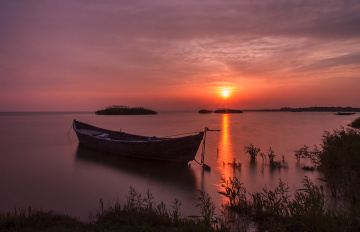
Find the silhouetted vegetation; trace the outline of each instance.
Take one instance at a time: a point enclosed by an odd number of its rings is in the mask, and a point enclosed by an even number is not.
[[[325,132],[322,145],[323,151],[319,152],[316,162],[318,162],[318,168],[324,175],[324,179],[331,189],[334,195],[339,193],[344,196],[345,196],[349,203],[356,205],[360,208],[360,141],[360,132],[353,129],[346,129],[343,128],[336,130],[333,133]]]
[[[34,210],[30,208],[27,210],[16,210],[12,212],[0,214],[0,231],[80,231],[78,232],[87,231],[201,231],[230,231],[230,227],[225,219],[215,216],[215,206],[211,198],[207,193],[199,192],[198,205],[200,212],[200,216],[183,217],[180,209],[181,203],[175,198],[171,207],[172,210],[168,210],[163,202],[155,204],[153,195],[148,191],[143,195],[130,188],[125,204],[116,203],[105,208],[103,200],[100,200],[100,208],[95,216],[96,220],[90,223],[80,222],[79,219],[64,215],[57,214],[40,210]]]
[[[276,156],[274,152],[271,147],[270,147],[267,154],[268,157],[270,162],[270,165],[273,166],[275,161],[274,160],[275,156]]]
[[[357,119],[353,121],[350,125],[351,126],[355,128],[360,128],[360,118],[357,118]]]
[[[224,109],[218,109],[213,112],[216,113],[243,113],[243,112],[242,110],[238,110],[234,109],[222,108]]]
[[[301,159],[305,159],[310,160],[312,165],[310,166],[303,166],[303,169],[309,171],[313,171],[317,169],[319,165],[319,154],[320,152],[316,145],[315,147],[314,145],[314,149],[313,151],[309,151],[309,146],[308,148],[305,144],[300,150],[295,153],[296,159],[297,159],[299,163]]]
[[[255,146],[252,144],[248,145],[250,146],[245,146],[245,150],[247,154],[248,153],[250,156],[252,161],[255,161],[257,155],[260,151],[260,148],[253,147]]]
[[[301,150],[300,155],[296,154],[302,158],[308,159],[312,162],[312,167],[322,172],[324,176],[323,180],[326,182],[334,196],[340,195],[345,197],[346,201],[350,204],[360,208],[360,150],[360,132],[350,128],[346,129],[342,128],[333,131],[333,133],[326,131],[323,136],[322,144],[322,148],[321,152],[316,146],[313,152],[308,152],[305,145]]]
[[[315,106],[317,107],[312,107],[296,108],[286,107],[280,108],[280,111],[284,111],[299,112],[307,111],[316,112],[360,112],[360,108],[346,107],[340,107],[342,106],[334,107],[319,107]]]
[[[67,215],[59,214],[49,211],[39,210],[35,210],[30,207],[27,209],[15,209],[13,212],[3,213],[0,214],[0,231],[6,232],[19,231],[60,231],[89,231],[89,225],[85,223],[80,222],[77,218],[71,217]]]
[[[94,221],[89,223],[81,222],[77,218],[30,208],[23,210],[16,210],[12,212],[0,214],[0,231],[155,231],[230,231],[233,224],[240,217],[247,217],[257,224],[258,231],[360,231],[360,130],[342,128],[331,132],[324,132],[321,151],[316,146],[311,152],[307,146],[302,147],[295,155],[299,162],[303,159],[310,160],[312,165],[307,168],[319,170],[323,175],[323,179],[335,197],[342,196],[345,200],[345,204],[336,210],[326,208],[323,187],[314,185],[306,176],[303,181],[304,188],[298,190],[291,196],[287,184],[280,180],[278,186],[273,190],[269,190],[265,186],[261,192],[249,193],[237,177],[229,178],[221,177],[220,181],[222,189],[219,193],[228,199],[221,217],[215,215],[215,206],[209,195],[204,192],[199,192],[198,205],[200,212],[199,216],[182,217],[181,204],[176,198],[172,203],[171,210],[167,209],[164,203],[156,204],[153,196],[148,190],[144,196],[131,188],[124,205],[117,203],[104,209],[104,203],[100,199],[100,208],[97,213]],[[260,149],[251,144],[245,148],[247,153],[255,159],[259,153],[265,162],[266,156],[270,159],[270,166],[285,166],[285,161],[274,161],[275,153],[270,147],[267,154],[260,153]],[[228,163],[236,167],[241,167],[234,158],[234,163]],[[246,230],[246,225],[242,225],[242,229]]]
[[[222,216],[215,216],[215,206],[211,198],[207,193],[199,191],[198,204],[200,215],[196,216],[182,217],[181,204],[176,198],[172,203],[171,210],[167,209],[164,203],[156,204],[153,196],[148,190],[145,195],[138,193],[131,187],[124,206],[117,202],[105,208],[103,200],[100,199],[100,207],[97,211],[93,222],[81,222],[77,218],[45,211],[28,208],[27,210],[16,210],[12,212],[0,214],[0,231],[76,231],[80,232],[87,231],[217,231],[231,231],[231,227],[238,218],[235,214],[241,217],[248,217],[256,224],[259,231],[356,231],[360,230],[359,209],[349,205],[339,210],[326,209],[323,190],[322,186],[318,187],[305,176],[304,183],[304,188],[296,190],[294,195],[290,197],[288,185],[280,180],[278,185],[274,190],[270,190],[265,187],[261,192],[249,193],[237,177],[227,179],[221,176],[220,182],[223,190],[218,193],[229,199],[222,211]],[[239,225],[243,231],[246,230],[247,224]]]
[[[264,164],[266,160],[266,155],[269,159],[269,163],[270,167],[275,168],[287,168],[288,166],[284,156],[282,156],[282,161],[275,161],[274,159],[276,155],[275,154],[271,147],[268,150],[267,154],[262,153],[260,148],[255,147],[253,144],[248,145],[250,146],[245,146],[245,152],[249,154],[251,159],[251,162],[255,162],[256,158],[258,154],[262,157],[263,161],[263,165]]]
[[[241,163],[236,161],[235,157],[234,160],[231,162],[226,163],[234,168],[241,168]]]
[[[337,107],[331,106],[333,107],[320,107],[317,106],[313,107],[303,107],[295,108],[287,107],[283,107],[279,109],[269,109],[249,110],[245,110],[248,111],[265,111],[284,112],[360,112],[360,108],[346,107],[337,106]]]
[[[280,180],[278,186],[273,190],[269,190],[265,187],[261,192],[253,193],[247,193],[246,189],[237,177],[226,179],[223,176],[220,181],[223,191],[218,192],[228,199],[227,208],[235,212],[241,216],[248,216],[253,221],[257,223],[258,230],[263,231],[357,231],[360,227],[360,221],[356,214],[348,208],[341,210],[333,210],[325,209],[325,203],[323,190],[322,186],[315,186],[306,176],[304,180],[304,188],[296,191],[292,198],[289,194],[289,188],[285,183]]]
[[[114,105],[112,106],[105,107],[107,108],[105,109],[96,111],[95,114],[100,115],[152,115],[157,114],[157,112],[152,110],[141,107],[133,107]]]

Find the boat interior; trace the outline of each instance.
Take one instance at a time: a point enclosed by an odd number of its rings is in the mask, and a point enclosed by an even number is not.
[[[134,135],[122,132],[110,131],[103,131],[92,129],[78,129],[79,132],[85,134],[99,138],[103,139],[108,140],[137,141],[149,141],[164,140],[164,138],[159,138],[154,136],[152,137],[142,136]]]

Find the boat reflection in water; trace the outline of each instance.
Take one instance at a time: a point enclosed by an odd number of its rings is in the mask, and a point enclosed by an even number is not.
[[[92,150],[78,146],[76,153],[76,162],[85,163],[112,169],[120,172],[137,176],[140,178],[146,178],[148,182],[154,182],[159,183],[162,185],[173,185],[177,187],[184,188],[196,192],[196,177],[193,169],[186,164],[181,163],[141,159],[115,155],[108,153]]]

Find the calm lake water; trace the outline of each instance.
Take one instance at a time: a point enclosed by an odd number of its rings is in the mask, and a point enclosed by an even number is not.
[[[148,188],[154,195],[156,203],[163,201],[169,210],[175,198],[180,199],[183,215],[198,215],[199,211],[196,207],[198,194],[198,190],[203,190],[210,194],[218,209],[224,199],[217,192],[221,190],[219,182],[221,176],[230,177],[237,176],[250,192],[260,191],[265,185],[272,190],[278,183],[280,178],[289,185],[292,191],[302,187],[302,181],[305,175],[317,183],[318,172],[303,171],[293,155],[305,144],[311,148],[321,143],[322,136],[325,130],[332,131],[348,124],[360,115],[340,116],[330,112],[321,113],[317,112],[246,112],[242,114],[201,114],[190,112],[160,112],[159,115],[143,116],[100,116],[89,113],[0,113],[0,211],[5,212],[18,208],[32,207],[37,209],[52,210],[78,217],[82,220],[89,220],[90,211],[94,214],[99,207],[99,199],[103,199],[104,203],[125,202],[130,186],[139,192],[145,193]],[[174,165],[167,163],[119,157],[80,148],[75,133],[70,128],[74,119],[109,129],[120,130],[131,133],[158,137],[200,131],[207,127],[222,131],[207,133],[205,163],[211,167],[211,171],[205,171],[194,161],[190,162],[190,167]],[[276,153],[275,160],[281,160],[283,154],[288,165],[288,169],[272,169],[258,157],[255,164],[251,163],[249,156],[243,148],[251,143],[266,153],[270,146]],[[234,168],[226,163],[234,161],[242,163],[241,168]],[[200,162],[200,151],[195,158]]]

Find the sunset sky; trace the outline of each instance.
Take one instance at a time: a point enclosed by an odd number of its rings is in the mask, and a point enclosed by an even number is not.
[[[120,0],[76,0],[50,1],[46,0],[0,1],[0,111],[58,111],[87,110],[94,111],[109,105],[142,106],[156,110],[185,110],[214,109],[225,106],[241,109],[264,109],[285,107],[332,106],[345,106],[360,107],[360,0],[267,0],[251,1],[237,0],[207,1],[185,0]],[[224,89],[230,92],[226,99],[220,93]]]

